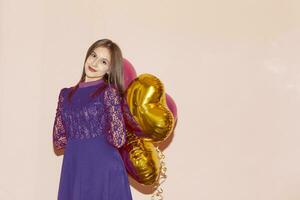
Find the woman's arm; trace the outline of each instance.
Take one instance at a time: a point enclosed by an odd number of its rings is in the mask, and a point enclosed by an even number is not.
[[[67,137],[66,130],[64,126],[61,114],[62,108],[62,104],[64,100],[63,93],[64,89],[66,89],[67,88],[62,88],[59,94],[59,95],[56,112],[53,128],[53,143],[56,149],[64,149],[67,143]]]
[[[105,109],[107,117],[107,138],[110,143],[114,146],[118,148],[119,148],[124,145],[124,144],[126,140],[126,127],[124,121],[122,110],[121,101],[122,99],[117,89],[112,86],[107,86],[107,88],[104,93],[104,101]]]

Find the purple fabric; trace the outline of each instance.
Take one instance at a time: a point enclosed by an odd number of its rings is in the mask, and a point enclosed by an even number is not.
[[[64,149],[64,154],[58,193],[58,200],[132,200],[132,197],[126,169],[118,150],[125,143],[126,133],[125,124],[122,113],[121,96],[115,88],[107,85],[103,80],[80,83],[79,87],[72,97],[71,104],[67,100],[67,93],[72,88],[64,88],[60,91],[55,119],[53,129],[53,143],[57,149]],[[88,96],[93,93],[99,86],[103,86],[103,90],[100,95],[94,98]]]
[[[85,82],[80,82],[79,85],[80,88],[91,86],[93,85],[97,85],[104,82],[104,80],[102,79],[98,79],[100,80]]]

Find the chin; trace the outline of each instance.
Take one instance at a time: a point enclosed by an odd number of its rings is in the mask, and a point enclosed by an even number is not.
[[[97,76],[95,74],[91,72],[87,69],[85,72],[86,75],[90,77],[92,77]]]

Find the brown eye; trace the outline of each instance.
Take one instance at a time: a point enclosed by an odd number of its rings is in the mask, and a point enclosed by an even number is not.
[[[107,62],[105,61],[102,62],[105,64],[107,64]]]

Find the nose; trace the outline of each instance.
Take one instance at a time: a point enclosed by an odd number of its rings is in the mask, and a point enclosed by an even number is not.
[[[95,59],[92,63],[94,67],[95,66],[97,65],[99,60],[101,59],[99,58]]]

